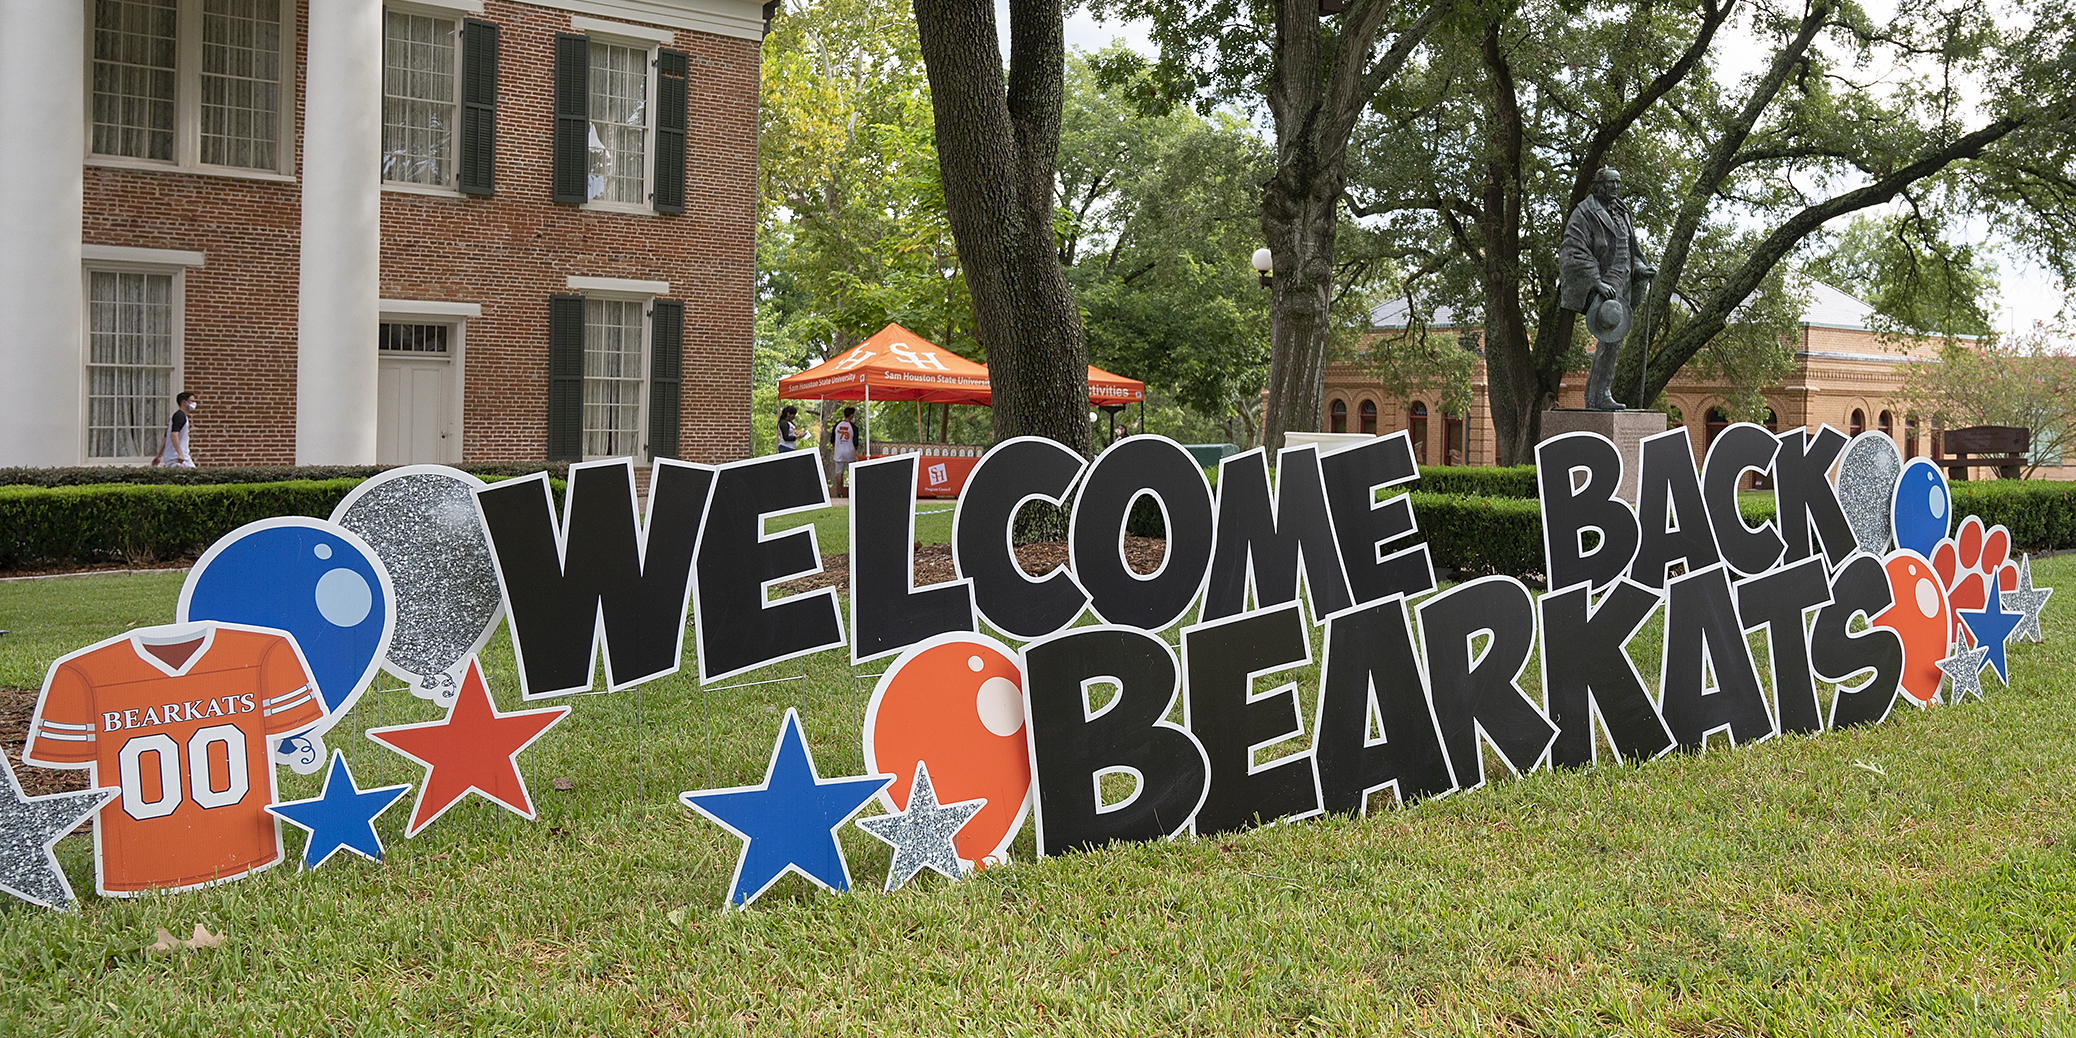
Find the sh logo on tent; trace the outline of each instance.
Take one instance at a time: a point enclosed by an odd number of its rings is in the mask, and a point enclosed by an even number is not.
[[[948,484],[949,480],[947,464],[942,463],[929,465],[927,472],[929,481],[929,486],[933,489],[942,487]]]

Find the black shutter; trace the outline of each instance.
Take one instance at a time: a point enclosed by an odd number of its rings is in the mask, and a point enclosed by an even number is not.
[[[579,295],[555,295],[550,297],[548,358],[549,364],[547,458],[552,461],[581,461],[583,457],[584,337],[584,298]]]
[[[657,62],[659,77],[657,97],[657,142],[652,203],[655,210],[665,213],[683,213],[685,195],[689,57],[686,53],[665,49],[659,51]]]
[[[558,34],[555,38],[555,73],[553,202],[581,205],[588,200],[589,143],[588,139],[589,39],[583,34]]]
[[[649,453],[651,458],[678,458],[679,442],[684,302],[656,299],[652,305],[649,426]]]
[[[499,29],[495,23],[465,18],[462,33],[462,99],[459,144],[459,190],[466,194],[487,196],[494,194],[496,117]]]

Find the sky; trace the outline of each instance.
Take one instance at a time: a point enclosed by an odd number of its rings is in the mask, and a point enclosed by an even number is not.
[[[2035,321],[2052,321],[2061,307],[2073,302],[2070,292],[2049,273],[1998,241],[1982,221],[1975,220],[1962,224],[1962,239],[1990,247],[1997,265],[2002,289],[1994,320],[2000,331],[2020,333],[2031,328]],[[1144,21],[1105,22],[1080,9],[1069,15],[1064,26],[1067,48],[1094,52],[1118,39],[1139,52],[1150,55],[1155,51]],[[1718,46],[1720,77],[1730,81],[1758,67],[1768,52],[1754,39],[1744,32],[1726,30]],[[1864,4],[1875,18],[1886,18],[1893,10],[1895,0],[1869,0]],[[1007,17],[1006,0],[995,0],[998,26],[1006,33]]]

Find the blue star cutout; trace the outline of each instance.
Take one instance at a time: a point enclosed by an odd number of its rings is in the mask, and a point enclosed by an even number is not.
[[[803,738],[796,711],[788,708],[762,785],[684,792],[680,800],[745,841],[731,884],[730,904],[746,907],[791,869],[826,889],[847,892],[851,881],[835,832],[896,777],[889,775],[821,780]]]
[[[1988,648],[1988,662],[1995,670],[2001,682],[2008,686],[2008,667],[2006,655],[2006,641],[2025,618],[2025,614],[2005,612],[2002,607],[2001,596],[1993,587],[1988,597],[1987,609],[1979,611],[1956,610],[1978,645]]]
[[[411,789],[410,783],[367,790],[358,789],[342,753],[334,749],[328,774],[319,797],[266,806],[267,811],[307,831],[302,867],[314,870],[344,848],[378,863],[383,859],[383,847],[372,822]]]

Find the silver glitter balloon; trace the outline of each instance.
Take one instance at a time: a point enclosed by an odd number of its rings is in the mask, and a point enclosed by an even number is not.
[[[984,798],[940,806],[925,764],[918,760],[905,812],[858,819],[856,825],[895,848],[884,890],[894,892],[926,867],[953,879],[961,878],[964,868],[955,848],[954,838],[959,830],[986,805]]]
[[[5,783],[0,786],[0,889],[30,902],[61,911],[73,907],[74,895],[53,851],[53,845],[120,791],[111,787],[33,797],[26,797],[10,763],[0,754],[0,771],[4,771]]]
[[[1893,538],[1891,504],[1902,467],[1900,451],[1887,435],[1877,431],[1870,431],[1853,438],[1846,448],[1840,461],[1836,483],[1837,496],[1860,548],[1877,556],[1887,554]]]
[[[388,569],[397,598],[395,634],[384,663],[391,671],[414,682],[416,695],[451,703],[466,663],[485,643],[502,615],[503,603],[493,562],[473,497],[473,490],[485,484],[471,475],[443,466],[410,466],[373,476],[344,501],[331,518],[367,541]]]

